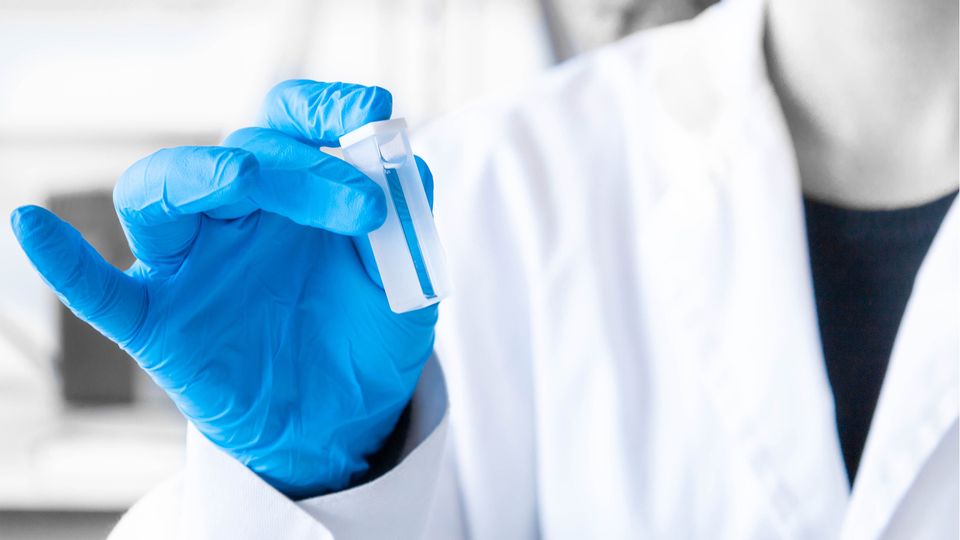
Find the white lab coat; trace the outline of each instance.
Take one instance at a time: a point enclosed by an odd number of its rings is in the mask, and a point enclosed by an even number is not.
[[[118,525],[113,538],[362,538],[670,538],[787,539],[958,538],[958,297],[960,232],[956,207],[951,209],[918,275],[900,330],[855,486],[848,490],[819,339],[806,249],[801,193],[791,144],[761,54],[762,5],[743,0],[717,6],[695,20],[643,33],[557,69],[538,87],[522,95],[455,115],[423,133],[416,145],[436,172],[438,218],[458,288],[441,309],[436,359],[428,364],[414,397],[413,422],[403,461],[379,480],[344,492],[299,502],[289,501],[195,432],[190,432],[185,470],[137,504]]]

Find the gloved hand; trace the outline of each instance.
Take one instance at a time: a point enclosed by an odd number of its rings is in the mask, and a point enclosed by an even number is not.
[[[400,315],[390,312],[365,235],[385,220],[385,199],[379,187],[347,163],[317,150],[317,146],[338,146],[338,137],[368,122],[390,118],[393,98],[382,88],[288,80],[271,90],[263,109],[263,128],[246,128],[228,136],[224,147],[185,147],[162,150],[134,164],[123,174],[114,192],[115,206],[137,261],[124,273],[106,263],[74,228],[40,207],[26,206],[13,211],[12,229],[30,260],[64,304],[132,355],[199,431],[288,496],[299,498],[342,489],[369,467],[365,458],[379,449],[408,402],[433,345],[437,306]],[[425,164],[417,159],[427,192],[432,195],[432,178]]]

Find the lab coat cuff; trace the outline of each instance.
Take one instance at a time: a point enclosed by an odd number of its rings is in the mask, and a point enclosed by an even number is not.
[[[392,469],[370,482],[342,491],[300,501],[292,501],[190,426],[188,432],[180,515],[180,538],[308,538],[312,539],[343,538],[421,537],[431,507],[444,452],[448,418],[448,397],[442,369],[434,356],[425,365],[410,405],[410,423],[398,462]]]

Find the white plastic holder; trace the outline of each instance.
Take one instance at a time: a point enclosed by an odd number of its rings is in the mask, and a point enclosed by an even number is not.
[[[450,294],[451,287],[445,256],[421,179],[407,135],[405,119],[397,118],[389,120],[369,123],[341,137],[340,142],[344,158],[376,183],[384,192],[387,205],[387,215],[383,225],[368,235],[385,292],[392,312],[402,313],[425,307],[438,302]]]

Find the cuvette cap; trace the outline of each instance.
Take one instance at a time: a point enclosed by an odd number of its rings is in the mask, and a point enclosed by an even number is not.
[[[407,128],[407,124],[404,118],[394,118],[388,120],[372,122],[366,124],[344,135],[339,138],[340,146],[345,147],[349,146],[368,138],[377,135],[395,133],[401,131]]]

